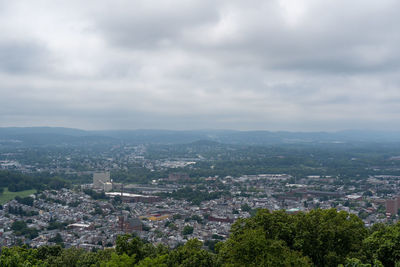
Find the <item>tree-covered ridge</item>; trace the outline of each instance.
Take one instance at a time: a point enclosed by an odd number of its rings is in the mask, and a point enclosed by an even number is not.
[[[368,230],[357,216],[342,211],[317,209],[307,213],[289,214],[283,211],[271,212],[267,210],[259,210],[255,216],[251,218],[238,220],[231,228],[231,236],[224,242],[217,243],[215,247],[215,253],[204,249],[202,243],[196,239],[190,240],[185,244],[174,249],[170,249],[162,245],[153,245],[130,235],[119,236],[115,248],[89,252],[75,248],[64,249],[57,246],[47,246],[36,248],[18,247],[2,248],[0,259],[0,266],[80,266],[190,266],[398,266],[400,262],[400,223],[393,225],[378,224]]]

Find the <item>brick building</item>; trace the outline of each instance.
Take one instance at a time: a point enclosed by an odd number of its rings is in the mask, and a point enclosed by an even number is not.
[[[400,198],[399,196],[393,199],[390,199],[386,200],[386,213],[391,215],[389,216],[392,216],[398,214],[398,210],[400,209]]]

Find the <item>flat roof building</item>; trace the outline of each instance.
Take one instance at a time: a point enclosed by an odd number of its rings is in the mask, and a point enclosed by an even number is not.
[[[143,195],[121,192],[108,192],[110,193],[106,193],[106,195],[111,197],[120,196],[123,201],[126,202],[136,202],[153,203],[161,200],[162,199],[158,196],[148,195]]]

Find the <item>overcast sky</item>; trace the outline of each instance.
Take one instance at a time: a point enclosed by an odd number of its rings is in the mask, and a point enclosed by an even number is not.
[[[325,131],[348,129],[373,129],[400,130],[400,1],[396,0],[237,0],[158,0],[128,1],[78,0],[18,1],[0,0],[0,126],[61,126],[88,129],[209,129]]]

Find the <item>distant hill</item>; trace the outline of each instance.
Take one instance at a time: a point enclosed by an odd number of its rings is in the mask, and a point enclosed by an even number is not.
[[[119,143],[121,142],[135,144],[182,144],[199,142],[196,145],[216,145],[212,142],[231,144],[262,145],[289,144],[341,143],[360,142],[372,142],[379,143],[400,142],[400,132],[368,131],[361,131],[357,130],[333,132],[290,132],[282,131],[278,132],[262,131],[244,131],[222,130],[202,130],[184,131],[162,130],[120,130],[98,131],[88,131],[77,129],[54,127],[9,127],[5,128],[0,128],[0,145],[8,142],[19,143],[26,145],[46,145],[104,143]]]
[[[84,136],[88,135],[88,132],[83,130],[71,128],[57,127],[1,127],[0,130],[0,136],[16,135],[35,134],[57,134],[61,135],[80,136]]]
[[[134,143],[156,143],[165,144],[188,143],[199,141],[210,141],[222,143],[233,144],[264,145],[298,143],[330,143],[363,142],[400,142],[400,132],[366,131],[362,131],[354,130],[350,131],[328,132],[291,132],[281,131],[277,132],[263,131],[244,131],[222,130],[177,131],[167,130],[128,130],[124,131],[98,131],[94,133]]]
[[[0,128],[0,145],[38,146],[57,145],[79,145],[99,143],[108,143],[117,141],[117,140],[107,136],[101,135],[97,135],[94,133],[78,129],[49,127],[29,127],[25,128],[13,127],[8,128]]]

